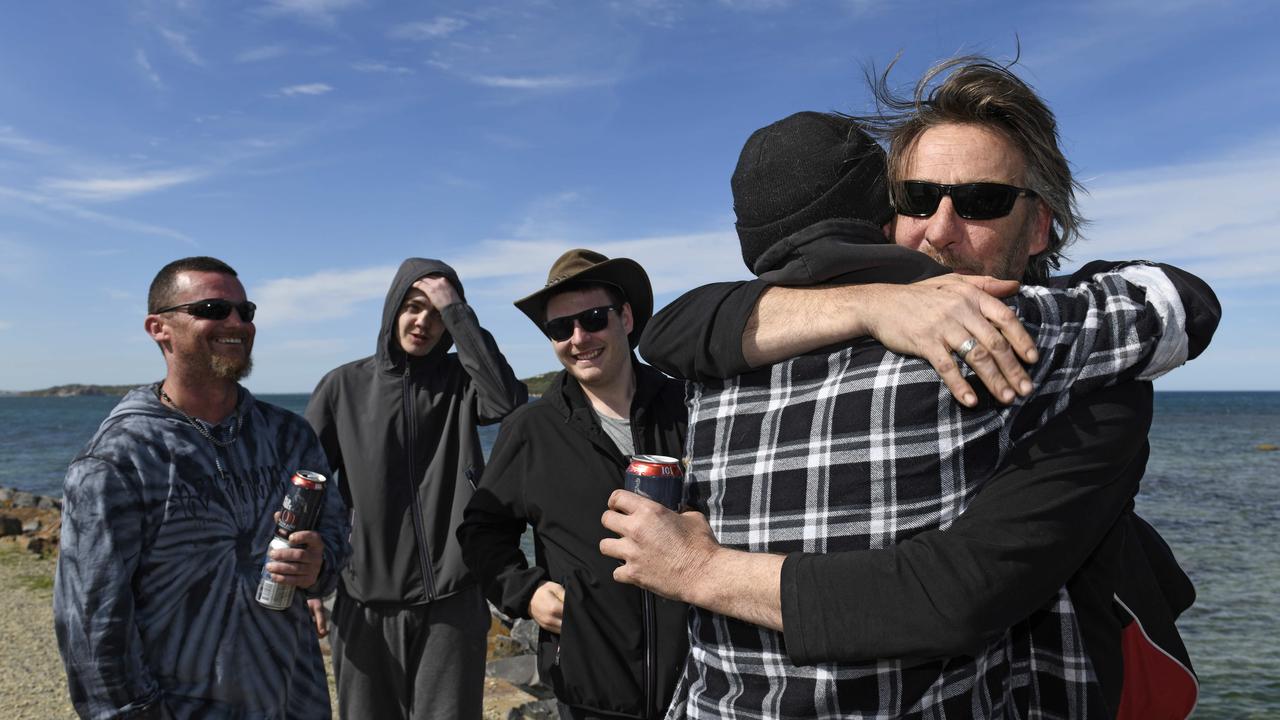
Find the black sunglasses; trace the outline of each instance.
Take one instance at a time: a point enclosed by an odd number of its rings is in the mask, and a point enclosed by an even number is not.
[[[609,311],[614,310],[621,314],[621,306],[607,305],[592,308],[573,315],[565,316],[546,321],[543,326],[545,334],[551,339],[557,341],[566,341],[573,335],[575,321],[587,332],[598,332],[604,329],[609,323]]]
[[[215,298],[201,300],[177,305],[157,310],[154,314],[161,314],[169,312],[180,311],[202,319],[219,320],[227,319],[234,308],[238,312],[240,319],[244,322],[252,322],[256,311],[256,305],[249,301],[234,303],[228,300]]]
[[[986,220],[1004,217],[1010,213],[1017,199],[1021,197],[1038,197],[1034,191],[1000,183],[981,182],[951,185],[920,181],[905,181],[900,184],[899,203],[895,210],[899,214],[916,217],[930,217],[935,213],[943,196],[950,196],[957,214],[962,218],[972,220]]]

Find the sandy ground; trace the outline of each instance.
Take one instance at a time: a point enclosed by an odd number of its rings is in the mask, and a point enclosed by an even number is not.
[[[6,720],[74,720],[77,716],[68,698],[65,675],[57,649],[52,620],[52,584],[55,562],[9,546],[0,546],[0,707]],[[331,665],[326,654],[326,669],[329,673],[331,698],[336,696],[332,683]]]
[[[77,717],[68,699],[64,671],[57,651],[52,618],[52,583],[54,562],[8,546],[0,548],[0,679],[0,704],[7,716],[19,720],[51,720]]]

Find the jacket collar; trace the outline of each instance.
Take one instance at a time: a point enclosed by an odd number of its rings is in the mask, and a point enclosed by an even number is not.
[[[863,221],[848,219],[831,219],[814,224],[772,245],[758,260],[754,268],[761,280],[774,285],[809,286],[825,283],[909,283],[951,272],[923,253],[895,245],[886,240],[881,229]]]
[[[578,382],[566,370],[562,370],[553,380],[543,400],[555,408],[567,424],[572,425],[599,446],[616,450],[601,428],[595,411]],[[636,377],[636,388],[631,407],[629,419],[634,423],[642,417],[662,389],[664,376],[656,370],[640,362],[633,353],[631,360]]]

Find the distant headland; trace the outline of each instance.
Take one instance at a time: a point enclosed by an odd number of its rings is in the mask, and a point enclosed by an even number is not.
[[[82,384],[66,384],[38,390],[24,391],[0,391],[0,395],[18,397],[71,397],[94,396],[122,396],[138,385],[104,385]]]
[[[0,391],[0,396],[21,397],[67,397],[108,396],[121,397],[135,387],[144,383],[126,385],[65,384],[43,389],[27,391]],[[551,380],[559,371],[553,371],[522,379],[528,387],[531,395],[542,395],[549,386]]]

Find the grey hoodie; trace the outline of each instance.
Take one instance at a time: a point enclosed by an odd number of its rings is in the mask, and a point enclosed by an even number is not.
[[[454,532],[484,468],[477,426],[497,422],[527,401],[527,391],[501,355],[491,335],[481,328],[465,298],[440,310],[446,332],[429,354],[413,358],[401,349],[396,333],[396,320],[401,304],[415,281],[431,273],[447,276],[462,297],[464,291],[453,269],[438,260],[411,258],[403,262],[386,296],[375,355],[337,367],[320,381],[304,414],[319,436],[332,469],[340,475],[342,495],[353,512],[352,559],[341,578],[346,594],[364,603],[422,604],[457,592],[474,583],[464,565]]]
[[[181,415],[158,400],[154,385],[134,389],[116,406],[71,465],[65,480],[61,548],[54,588],[55,628],[73,704],[83,718],[233,718],[330,717],[328,689],[317,639],[301,592],[286,611],[269,610],[256,603],[255,594],[282,496],[295,469],[324,470],[324,457],[311,429],[299,416],[255,399],[242,387],[237,410],[243,419],[234,443],[219,451]],[[317,528],[325,542],[324,565],[314,593],[329,592],[347,555],[345,513],[337,492],[327,492]],[[213,431],[224,439],[235,415]]]

